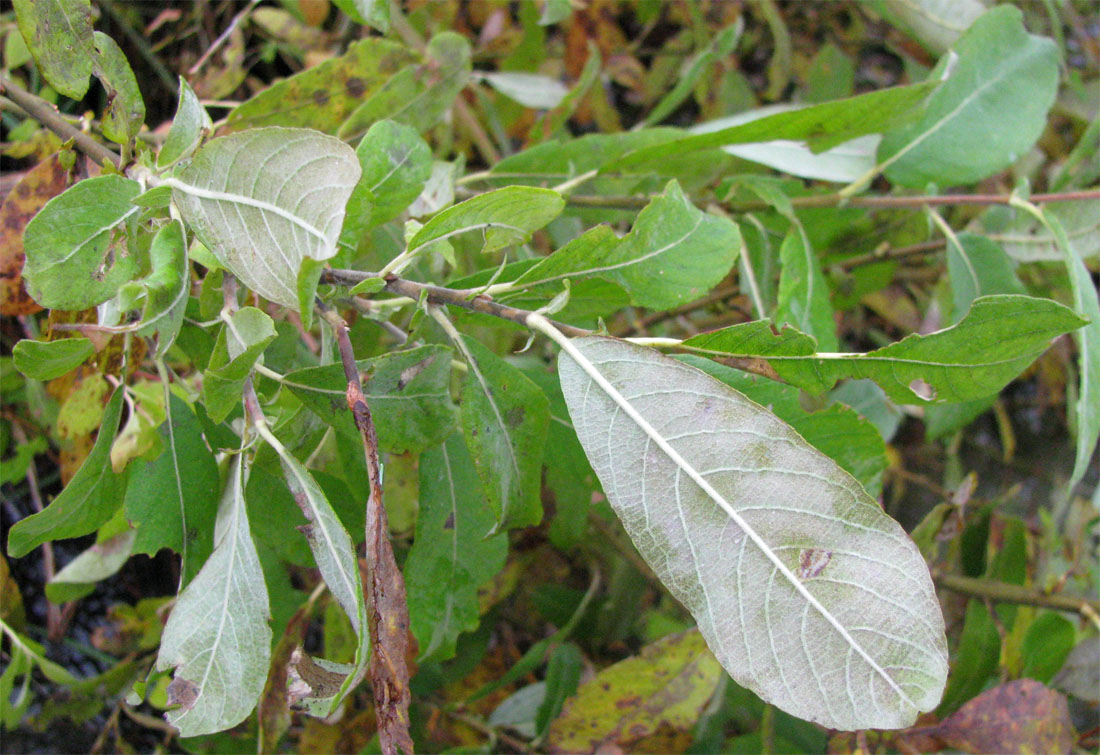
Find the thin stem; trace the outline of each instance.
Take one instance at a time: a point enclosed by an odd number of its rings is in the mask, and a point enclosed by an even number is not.
[[[937,584],[951,591],[977,598],[987,599],[997,602],[1027,605],[1055,610],[1078,612],[1087,617],[1089,609],[1095,613],[1100,612],[1100,601],[1059,594],[1046,594],[1024,586],[983,579],[973,578],[955,574],[935,574],[934,579]]]
[[[226,28],[204,53],[200,58],[188,71],[188,75],[195,75],[207,61],[229,38],[240,23],[251,11],[253,7],[259,3],[259,0],[250,0],[249,4],[235,15]]]
[[[122,159],[118,154],[96,141],[92,137],[69,124],[60,114],[52,104],[23,89],[8,78],[0,76],[0,90],[41,124],[65,140],[72,140],[78,149],[99,163],[107,162],[119,169],[122,164]]]

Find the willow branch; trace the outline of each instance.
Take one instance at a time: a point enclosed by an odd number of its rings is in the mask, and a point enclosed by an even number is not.
[[[408,648],[409,614],[403,577],[397,566],[390,541],[386,511],[382,499],[382,470],[379,456],[377,435],[370,410],[363,392],[346,321],[337,313],[318,299],[317,308],[334,333],[347,382],[346,399],[363,442],[370,489],[366,513],[366,595],[371,647],[370,672],[381,750],[388,755],[401,750],[412,755],[413,745],[409,730],[409,676],[406,659]]]
[[[1019,604],[1064,611],[1071,611],[1087,615],[1089,609],[1094,613],[1100,613],[1100,601],[1084,598],[1058,594],[1046,594],[1023,586],[953,574],[937,574],[935,578],[936,583],[948,590],[973,597],[987,599],[996,602]]]
[[[486,296],[479,295],[477,290],[459,290],[416,282],[390,275],[385,277],[385,291],[417,301],[423,296],[432,304],[456,306],[516,323],[526,328],[531,311],[520,309],[499,303]],[[762,358],[729,356],[711,357],[716,361],[740,370],[783,382],[773,368]],[[324,272],[322,280],[330,284],[349,287],[369,278],[378,278],[379,274],[345,269],[331,269]],[[557,330],[571,338],[600,334],[596,332],[554,321],[549,321]]]
[[[32,117],[64,140],[72,139],[78,149],[99,163],[108,162],[117,168],[121,166],[121,156],[98,142],[89,135],[72,126],[60,114],[54,106],[45,100],[23,89],[6,77],[0,77],[0,93],[4,93]]]

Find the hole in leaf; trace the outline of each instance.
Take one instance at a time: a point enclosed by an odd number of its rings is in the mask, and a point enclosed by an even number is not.
[[[908,386],[913,393],[923,400],[930,401],[936,397],[936,391],[934,387],[919,378],[912,380]]]

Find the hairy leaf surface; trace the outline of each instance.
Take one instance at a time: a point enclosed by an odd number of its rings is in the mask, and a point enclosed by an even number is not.
[[[166,180],[186,222],[216,257],[247,286],[271,301],[298,310],[297,277],[303,258],[325,261],[334,255],[347,201],[362,172],[354,151],[340,141],[311,130],[272,128],[255,129],[214,140],[200,149],[178,179]]]
[[[235,457],[219,509],[215,531],[215,549],[194,580],[181,594],[165,626],[157,662],[158,670],[176,669],[174,678],[168,689],[168,703],[181,706],[167,714],[169,721],[186,737],[218,732],[237,724],[253,712],[267,677],[272,635],[268,622],[270,614],[266,585],[249,527],[244,498],[244,454]]]
[[[638,549],[673,595],[691,611],[711,649],[734,679],[777,706],[797,716],[839,729],[902,728],[938,702],[946,679],[947,655],[943,621],[927,567],[914,543],[853,478],[767,410],[700,371],[642,347],[607,338],[591,337],[570,341],[559,361],[560,380],[575,428],[608,497]]]

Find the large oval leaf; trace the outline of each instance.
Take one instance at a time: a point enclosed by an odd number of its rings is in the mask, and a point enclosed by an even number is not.
[[[700,371],[645,348],[613,339],[590,337],[564,342],[558,371],[574,427],[610,501],[639,550],[671,593],[690,610],[716,657],[736,681],[791,714],[837,729],[902,728],[939,701],[947,675],[947,656],[944,625],[928,570],[915,544],[854,479],[767,410]]]
[[[297,277],[303,258],[326,260],[335,254],[346,205],[362,170],[354,151],[339,140],[311,130],[270,127],[248,131],[213,140],[196,153],[191,164],[178,177],[166,180],[187,223],[217,258],[247,286],[271,301],[298,310]]]

